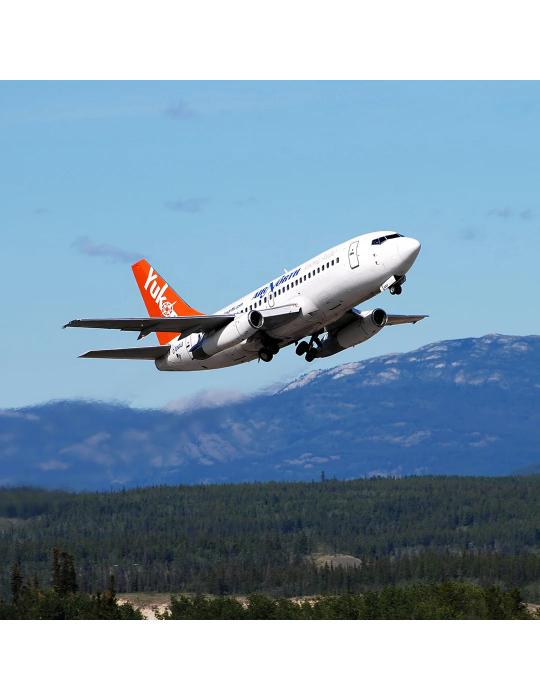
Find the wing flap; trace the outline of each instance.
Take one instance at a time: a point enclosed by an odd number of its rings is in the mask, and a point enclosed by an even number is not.
[[[80,356],[80,358],[89,359],[124,359],[147,360],[155,360],[167,354],[170,349],[170,345],[158,346],[154,346],[114,349],[89,351]]]
[[[272,330],[293,320],[301,313],[299,306],[295,304],[278,307],[265,309],[261,311],[264,319],[264,330]]]

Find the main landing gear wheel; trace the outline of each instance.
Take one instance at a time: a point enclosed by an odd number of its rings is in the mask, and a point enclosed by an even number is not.
[[[305,354],[305,359],[307,362],[311,362],[315,359],[316,353],[317,352],[313,349],[309,349]]]
[[[296,348],[296,353],[299,357],[300,356],[308,352],[309,348],[309,343],[305,341],[301,341]]]
[[[273,358],[273,353],[268,349],[264,348],[259,351],[258,356],[259,354],[259,359],[265,362],[270,362]]]
[[[309,342],[305,341],[301,341],[297,346],[295,351],[298,356],[305,355],[306,362],[312,362],[317,356],[318,348],[322,347],[319,338],[319,334],[317,333],[311,337]]]
[[[402,289],[401,285],[397,284],[398,285],[393,285],[389,290],[391,295],[399,295],[402,293]]]

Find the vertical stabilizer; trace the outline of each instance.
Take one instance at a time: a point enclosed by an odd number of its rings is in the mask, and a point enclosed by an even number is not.
[[[165,281],[145,259],[142,259],[132,265],[132,269],[147,310],[150,317],[166,317],[202,315],[201,313],[187,304]],[[167,344],[178,335],[177,333],[157,332],[156,334],[161,345]]]

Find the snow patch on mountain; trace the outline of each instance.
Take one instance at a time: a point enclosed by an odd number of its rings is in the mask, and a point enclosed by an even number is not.
[[[278,393],[281,393],[301,388],[307,385],[316,379],[322,373],[318,369],[301,376],[297,379],[292,382],[281,389]]]

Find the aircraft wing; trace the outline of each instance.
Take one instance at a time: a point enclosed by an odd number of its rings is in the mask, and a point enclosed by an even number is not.
[[[161,345],[157,346],[153,346],[129,348],[89,351],[80,356],[80,358],[126,359],[147,360],[155,360],[167,354],[170,349],[170,345]]]
[[[387,326],[410,323],[414,324],[428,317],[427,315],[399,315],[387,314]]]
[[[115,329],[123,331],[139,331],[139,339],[153,332],[174,332],[186,335],[201,332],[210,332],[220,329],[234,319],[234,314],[219,314],[215,315],[202,315],[167,317],[121,318],[97,319],[75,319],[64,325],[64,328],[70,327],[108,329]],[[264,330],[271,330],[291,320],[301,312],[297,304],[261,310],[264,320]]]
[[[192,333],[214,331],[228,324],[235,316],[228,314],[222,315],[204,315],[157,317],[133,318],[87,319],[75,319],[64,325],[64,328],[71,327],[107,329],[115,329],[125,331],[139,331],[139,339],[153,332],[174,332],[188,335]]]
[[[347,312],[335,322],[327,326],[327,330],[332,333],[335,333],[358,318],[359,312],[353,308]],[[428,316],[424,315],[400,315],[388,314],[386,324],[387,326],[410,323],[414,324]]]

